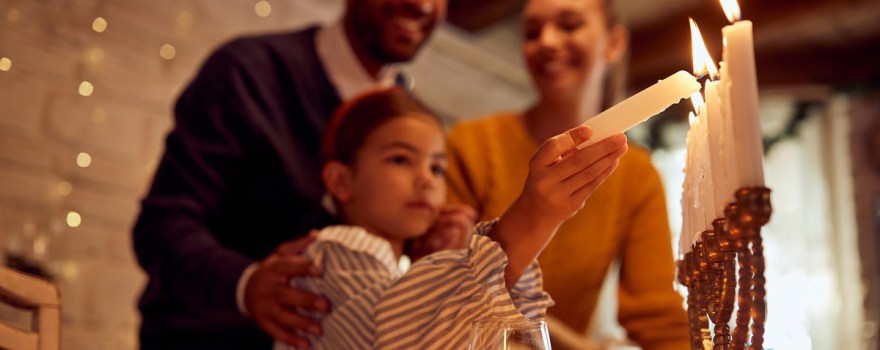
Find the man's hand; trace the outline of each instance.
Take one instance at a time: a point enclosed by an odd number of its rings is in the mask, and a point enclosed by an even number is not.
[[[406,254],[414,261],[434,252],[445,250],[460,249],[466,248],[470,233],[473,228],[476,218],[476,211],[468,205],[456,204],[458,205],[448,205],[440,209],[440,212],[437,219],[425,235],[412,241],[410,246]]]
[[[316,335],[322,335],[322,330],[320,324],[311,319],[300,314],[299,311],[314,311],[326,313],[330,308],[329,302],[324,298],[290,286],[288,281],[294,277],[320,276],[320,272],[312,263],[300,255],[314,239],[314,230],[310,236],[282,244],[269,256],[259,263],[259,267],[248,280],[244,298],[246,308],[259,327],[273,338],[298,348],[308,348],[310,344],[307,339],[297,336],[295,331],[299,330]]]

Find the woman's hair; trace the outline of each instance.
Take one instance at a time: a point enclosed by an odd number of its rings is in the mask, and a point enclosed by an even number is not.
[[[601,110],[605,110],[611,107],[620,101],[624,99],[626,91],[627,70],[626,65],[628,50],[619,62],[611,66],[605,74],[603,85],[603,93]],[[619,19],[613,0],[601,0],[602,11],[606,21],[606,26],[610,29],[617,25],[622,24]]]
[[[326,163],[333,160],[339,161],[345,164],[353,164],[357,152],[363,145],[370,134],[375,130],[392,119],[406,115],[417,114],[429,116],[437,121],[438,125],[442,125],[440,119],[424,105],[413,96],[399,87],[372,90],[357,97],[339,107],[329,122],[324,134],[321,153],[322,163]]]

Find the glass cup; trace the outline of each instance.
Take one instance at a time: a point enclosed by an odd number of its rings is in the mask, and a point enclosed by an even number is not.
[[[518,350],[522,349],[537,350],[551,350],[547,324],[543,321],[538,321],[522,319],[504,319],[490,318],[475,321],[472,325],[468,350]]]

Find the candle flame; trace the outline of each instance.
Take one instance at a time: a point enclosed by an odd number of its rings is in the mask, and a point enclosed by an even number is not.
[[[693,126],[696,120],[696,117],[693,112],[689,112],[689,118],[688,116],[689,125]]]
[[[741,19],[741,11],[739,6],[737,0],[719,0],[721,4],[723,10],[729,21],[733,23]]]
[[[699,114],[700,111],[700,107],[704,105],[705,103],[703,98],[700,92],[694,92],[691,96],[691,101],[694,107],[695,112]]]
[[[699,28],[693,19],[689,18],[691,30],[692,42],[693,62],[694,74],[698,77],[708,73],[712,81],[718,77],[718,71],[716,66],[710,55],[700,32]]]

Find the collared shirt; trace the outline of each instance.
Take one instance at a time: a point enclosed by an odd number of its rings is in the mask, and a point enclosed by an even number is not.
[[[299,332],[300,336],[307,337],[315,349],[466,349],[471,323],[481,318],[542,319],[552,302],[548,294],[543,291],[541,271],[536,261],[529,266],[515,286],[508,291],[505,286],[504,272],[507,261],[505,253],[498,244],[485,236],[497,221],[479,223],[465,249],[436,252],[415,262],[407,272],[400,271],[389,242],[356,226],[330,226],[321,231],[305,253],[324,273],[320,278],[293,278],[290,285],[315,293],[322,293],[329,299],[334,309],[327,315],[312,313],[307,315],[321,322],[324,333],[319,337]],[[291,348],[276,341],[275,350]]]
[[[345,32],[343,24],[340,20],[331,25],[320,29],[316,35],[317,52],[331,82],[336,88],[342,100],[347,101],[360,94],[375,88],[386,88],[394,85],[399,69],[396,65],[387,65],[382,68],[377,77],[372,77],[366,70],[358,59]]]

